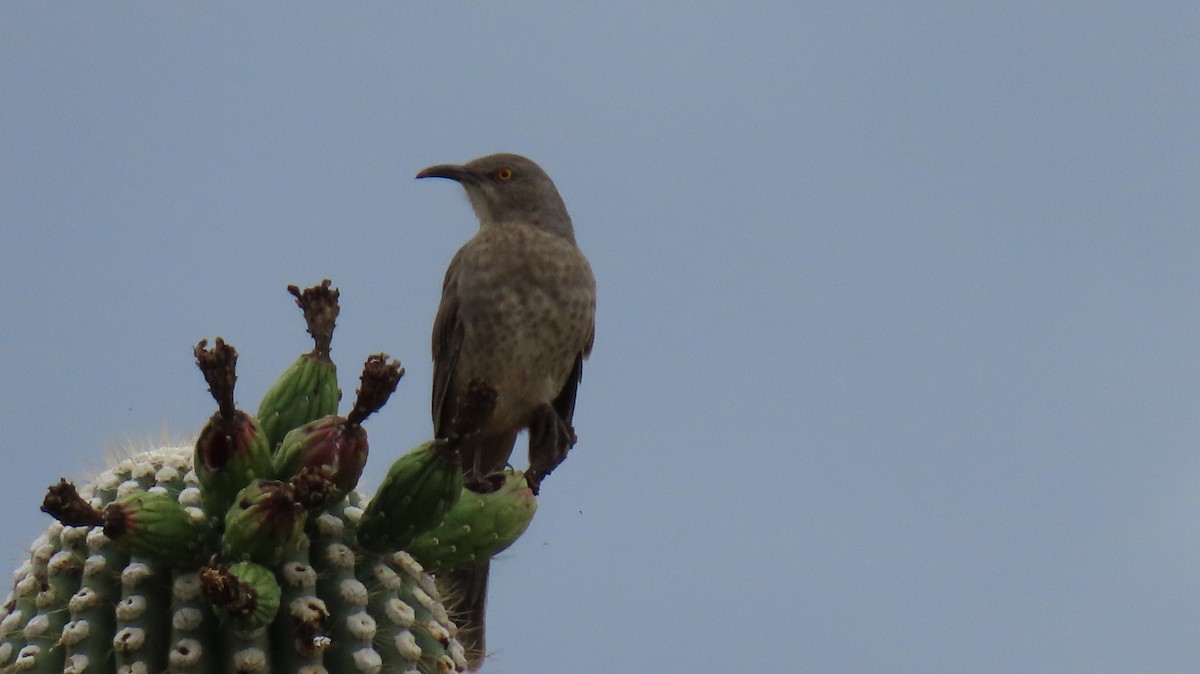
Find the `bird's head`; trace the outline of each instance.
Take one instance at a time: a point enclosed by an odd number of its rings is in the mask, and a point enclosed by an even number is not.
[[[552,180],[536,163],[522,156],[509,153],[502,153],[485,156],[462,165],[445,164],[428,167],[417,174],[416,178],[444,178],[459,182],[464,188],[482,226],[511,224],[515,223],[531,225],[574,241],[572,225],[565,206]]]

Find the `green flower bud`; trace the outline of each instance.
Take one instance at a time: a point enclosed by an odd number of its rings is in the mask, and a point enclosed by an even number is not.
[[[240,562],[227,567],[219,564],[204,566],[199,573],[202,593],[212,602],[214,610],[221,622],[231,624],[237,629],[250,630],[269,625],[278,611],[281,599],[281,589],[274,575],[269,569],[252,562]]]
[[[329,355],[336,319],[340,311],[338,290],[331,288],[331,282],[327,279],[320,284],[301,291],[297,286],[289,286],[288,290],[296,299],[296,303],[303,312],[308,331],[314,342],[314,348],[310,353],[300,356],[280,377],[264,396],[257,415],[268,438],[270,449],[276,450],[288,432],[309,422],[336,413],[341,394],[337,380],[337,370]]]
[[[537,500],[527,483],[523,473],[511,471],[506,474],[504,484],[497,490],[484,495],[464,488],[458,501],[437,527],[418,536],[406,550],[426,568],[433,572],[439,572],[468,567],[488,560],[509,547],[527,528],[537,510]]]
[[[274,475],[269,444],[256,420],[246,413],[239,410],[229,419],[219,412],[213,415],[200,433],[195,446],[194,468],[200,483],[204,510],[211,516],[225,513],[241,489],[255,479],[269,479]]]
[[[211,532],[203,513],[196,509],[188,510],[173,497],[157,491],[133,492],[108,506],[104,510],[104,534],[131,554],[155,558],[174,563],[184,563],[195,560],[204,548]]]
[[[274,459],[275,473],[285,479],[294,476],[307,467],[328,469],[328,476],[343,496],[355,488],[361,475],[367,459],[369,449],[366,431],[363,427],[336,416],[327,416],[294,429],[286,435]]]
[[[457,454],[448,451],[445,442],[429,441],[394,462],[378,491],[365,508],[358,530],[359,542],[368,549],[383,551],[404,549],[418,535],[435,527],[456,503],[463,489],[463,476]]]
[[[316,419],[336,414],[341,393],[338,385],[336,367],[327,355],[306,354],[299,357],[279,378],[263,397],[257,416],[272,450],[277,450],[288,432]]]
[[[289,484],[272,480],[255,480],[240,491],[225,518],[225,528],[221,542],[222,557],[232,560],[254,560],[270,566],[279,562],[287,546],[294,542],[302,531],[306,517],[306,511],[294,497],[292,488]]]

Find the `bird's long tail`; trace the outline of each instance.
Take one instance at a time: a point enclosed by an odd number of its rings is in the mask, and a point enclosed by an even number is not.
[[[485,629],[485,616],[490,562],[486,562],[472,567],[452,571],[445,575],[448,607],[452,618],[458,627],[457,638],[464,647],[470,671],[478,671],[486,654]]]

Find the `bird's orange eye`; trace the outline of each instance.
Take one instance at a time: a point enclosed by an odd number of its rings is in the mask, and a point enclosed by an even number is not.
[[[509,181],[513,176],[513,172],[510,168],[506,167],[501,167],[497,172],[497,177],[502,181]]]

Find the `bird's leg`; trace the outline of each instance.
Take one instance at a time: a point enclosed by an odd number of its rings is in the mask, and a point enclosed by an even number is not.
[[[480,379],[474,378],[469,382],[466,392],[459,398],[455,413],[450,425],[452,437],[464,438],[479,433],[485,426],[495,408],[498,395],[496,389]]]
[[[467,440],[479,434],[485,426],[495,408],[498,395],[496,389],[476,377],[469,382],[466,392],[458,399],[454,415],[450,423],[449,442],[456,446],[462,445]],[[476,449],[468,458],[470,465],[464,465],[464,482],[467,487],[479,493],[489,493],[496,490],[495,480],[488,476],[482,474],[481,464],[482,454]]]
[[[464,478],[464,486],[474,492],[480,494],[492,493],[498,489],[493,477],[483,474],[481,467],[481,453],[475,450],[473,458],[472,465],[465,471]]]
[[[555,409],[549,404],[543,404],[535,410],[529,429],[529,456],[530,466],[526,474],[527,481],[532,491],[537,495],[542,480],[564,461],[570,448],[575,444],[576,438],[573,428],[561,418]]]

